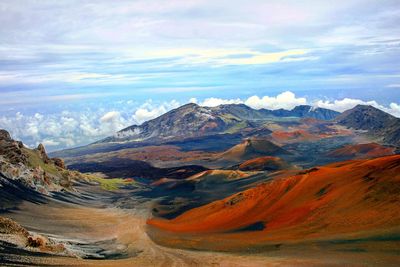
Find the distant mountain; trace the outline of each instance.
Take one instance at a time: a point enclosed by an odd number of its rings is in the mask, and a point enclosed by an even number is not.
[[[176,109],[170,111],[152,120],[147,121],[141,125],[134,125],[126,128],[118,132],[113,136],[105,139],[100,142],[136,141],[153,140],[159,139],[168,140],[184,137],[186,138],[221,133],[228,130],[233,127],[243,127],[247,126],[245,121],[233,115],[216,112],[212,109],[204,107],[201,107],[195,104],[187,104]]]
[[[300,105],[293,108],[295,109],[289,110],[281,109],[270,111],[270,112],[273,116],[280,117],[290,117],[309,118],[313,118],[321,120],[331,120],[338,116],[340,114],[339,112],[328,109],[322,108],[317,108],[307,105]]]
[[[238,132],[246,128],[253,129],[257,128],[260,121],[267,120],[272,118],[281,117],[315,118],[325,120],[331,120],[341,113],[331,110],[303,105],[290,110],[278,109],[280,110],[269,110],[265,109],[255,110],[243,104],[222,105],[215,107],[204,107],[191,103],[170,111],[152,120],[146,122],[141,125],[133,125],[118,132],[113,136],[103,139],[98,143],[111,142],[140,141],[153,140],[178,140],[182,138],[189,138],[217,134]]]
[[[368,131],[368,134],[378,139],[381,139],[384,143],[393,145],[400,146],[400,119],[393,116],[381,110],[371,106],[367,105],[358,105],[351,109],[344,112],[335,119],[340,124],[358,130],[363,130]]]
[[[219,114],[229,114],[236,117],[241,119],[242,120],[260,120],[273,116],[273,115],[270,110],[263,109],[257,110],[250,107],[244,104],[228,104],[224,105],[220,105],[216,107],[204,107],[215,112]]]
[[[214,108],[216,110],[231,114],[240,118],[250,120],[265,119],[269,117],[288,117],[309,118],[313,118],[323,120],[332,120],[341,113],[339,112],[323,108],[317,108],[307,105],[301,105],[297,106],[291,110],[280,109],[276,110],[261,109],[257,110],[251,108],[246,105],[242,104],[230,104],[226,105],[221,105]]]

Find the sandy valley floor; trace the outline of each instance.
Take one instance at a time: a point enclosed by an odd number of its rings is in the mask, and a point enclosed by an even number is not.
[[[279,249],[259,254],[236,254],[201,251],[192,251],[169,248],[158,245],[151,240],[147,234],[146,220],[149,216],[151,202],[134,197],[128,192],[121,192],[122,199],[115,200],[115,194],[110,194],[109,198],[105,197],[96,199],[95,195],[86,203],[80,200],[75,203],[68,203],[58,200],[51,200],[46,204],[37,204],[25,202],[12,212],[2,215],[13,219],[31,231],[45,235],[66,244],[68,250],[77,257],[54,256],[49,254],[27,253],[17,249],[0,251],[1,261],[10,266],[34,265],[41,266],[341,266],[345,265],[356,266],[395,266],[399,264],[396,260],[396,254],[388,253],[391,248],[380,252],[366,253],[361,250],[346,250],[346,247],[310,245],[299,245],[283,246]],[[129,209],[122,207],[129,200]],[[115,203],[111,209],[111,198]]]

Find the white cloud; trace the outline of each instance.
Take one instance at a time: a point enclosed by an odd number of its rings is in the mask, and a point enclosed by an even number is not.
[[[199,101],[195,98],[190,98],[189,101],[189,103],[193,103],[197,104],[198,102]]]
[[[327,101],[319,100],[314,103],[315,106],[334,110],[341,112],[352,108],[359,104],[366,105],[371,105],[378,108],[383,108],[375,101],[365,101],[358,99],[345,98],[341,100]]]
[[[219,105],[228,104],[240,104],[244,102],[240,99],[239,98],[235,99],[224,99],[211,97],[204,100],[203,102],[199,103],[199,105],[204,106],[210,107],[214,107]]]
[[[65,138],[61,137],[60,139],[59,137],[59,141],[65,145],[67,147],[71,147],[75,145],[76,145],[76,141],[72,138]]]
[[[108,122],[112,122],[118,120],[120,116],[120,113],[116,111],[110,111],[103,115],[100,119],[100,121],[104,123]]]
[[[69,130],[72,130],[77,127],[79,123],[73,118],[69,117],[64,117],[64,115],[61,119],[61,124],[62,122],[63,127]]]
[[[83,122],[81,123],[80,123],[79,127],[82,131],[82,133],[86,136],[90,137],[94,137],[99,135],[97,129],[87,122]]]
[[[32,123],[28,123],[27,126],[26,130],[29,135],[36,136],[39,132],[37,125],[34,124],[36,123],[30,122]]]
[[[169,102],[165,102],[161,104],[158,105],[153,103],[154,102],[150,99],[143,104],[136,110],[132,116],[132,117],[136,122],[140,124],[144,122],[155,118],[163,114],[172,109],[176,108],[180,106],[179,102],[175,100],[173,100]]]
[[[44,139],[42,142],[43,145],[46,146],[56,146],[60,144],[61,143],[51,139]]]
[[[39,113],[35,113],[34,117],[38,120],[42,120],[43,119],[43,115]]]
[[[22,119],[23,118],[23,114],[21,112],[17,112],[16,115],[15,119],[18,121]]]
[[[139,108],[134,114],[134,116],[133,116],[138,123],[142,123],[149,120],[157,117],[161,115],[166,112],[166,110],[165,108],[161,106],[162,107],[151,109],[143,108]]]
[[[261,98],[257,96],[253,96],[248,98],[244,103],[250,107],[256,109],[260,109],[262,108],[274,110],[282,108],[290,110],[299,105],[303,105],[307,104],[306,98],[297,98],[294,93],[290,92],[291,91],[286,91],[274,97],[265,96]]]
[[[392,103],[390,105],[390,110],[386,109],[386,111],[397,117],[400,117],[400,104]]]

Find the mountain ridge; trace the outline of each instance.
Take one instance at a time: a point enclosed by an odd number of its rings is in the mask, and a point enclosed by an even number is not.
[[[221,105],[214,107],[206,107],[200,106],[194,103],[189,103],[168,112],[154,119],[145,122],[140,125],[132,125],[119,131],[114,135],[101,140],[95,143],[117,142],[155,140],[172,140],[178,138],[196,137],[221,133],[233,132],[250,127],[256,127],[259,121],[275,118],[287,117],[304,118],[312,118],[326,120],[332,120],[341,113],[332,110],[321,108],[317,108],[307,105],[301,105],[296,107],[291,110],[280,109],[276,110],[260,109],[254,109],[244,104],[231,104]]]
[[[341,113],[329,110],[303,105],[296,107],[291,111],[280,109],[272,111],[263,109],[255,110],[243,104],[229,104],[210,108],[202,107],[194,103],[190,103],[168,112],[141,125],[133,125],[119,131],[114,135],[84,146],[51,152],[51,155],[59,157],[68,157],[93,153],[112,151],[130,147],[146,146],[154,144],[174,144],[188,140],[195,140],[212,138],[217,139],[225,144],[228,139],[232,140],[227,147],[236,144],[245,138],[258,136],[264,137],[280,129],[274,126],[270,127],[264,122],[273,121],[280,121],[284,124],[287,119],[296,122],[297,118],[301,120],[315,120],[315,113],[326,112],[339,115],[327,122],[355,129],[367,131],[369,136],[375,139],[370,141],[400,147],[400,119],[375,108],[360,105]],[[385,126],[385,130],[380,130],[368,124],[364,124],[364,120],[374,121],[382,116],[376,116],[375,113],[388,117],[390,122],[389,127]],[[354,111],[364,108],[369,110],[373,108],[374,112],[356,116],[361,123],[355,125],[350,118]],[[204,115],[200,123],[195,121],[196,116],[191,114],[191,110],[200,110],[200,114]],[[209,116],[211,112],[217,115],[209,120],[204,116]],[[192,122],[188,124],[184,121],[188,118]],[[133,136],[128,133],[136,132],[137,136]],[[158,132],[163,132],[164,136],[158,136]],[[208,125],[216,126],[212,128],[203,127]],[[123,138],[116,138],[119,134]],[[324,130],[330,130],[324,126]],[[184,110],[183,114],[178,112]],[[284,117],[294,115],[294,117]]]

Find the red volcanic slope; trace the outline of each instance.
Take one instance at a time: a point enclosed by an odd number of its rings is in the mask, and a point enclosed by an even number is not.
[[[184,179],[188,181],[193,180],[211,179],[215,179],[224,180],[222,179],[230,180],[234,180],[246,178],[250,176],[250,174],[242,171],[240,170],[208,170],[192,175],[192,176]]]
[[[283,154],[288,154],[290,153],[283,149],[279,146],[273,143],[268,140],[261,138],[250,138],[245,140],[241,143],[220,154],[219,158],[223,160],[234,161],[239,161],[239,162],[257,157]]]
[[[355,235],[355,233],[370,233],[399,226],[400,222],[400,155],[396,155],[369,160],[356,160],[337,163],[300,172],[294,176],[279,178],[221,200],[188,211],[174,219],[170,220],[155,218],[148,220],[148,224],[158,229],[184,234],[194,234],[211,242],[218,240],[232,240],[228,244],[233,246],[235,240],[239,246],[272,242],[324,238],[341,235]],[[242,231],[248,227],[256,224],[263,224],[265,228],[257,231]]]
[[[239,165],[238,169],[242,171],[261,171],[265,170],[269,171],[273,171],[285,169],[289,166],[288,165],[285,161],[278,157],[266,156],[264,157],[260,157],[253,159],[248,160]]]
[[[383,146],[376,143],[368,143],[364,144],[348,145],[330,152],[326,155],[333,157],[342,158],[340,157],[362,158],[369,158],[385,156],[394,154],[394,148]]]
[[[276,140],[281,142],[290,141],[305,141],[316,140],[322,138],[317,135],[312,134],[302,129],[298,129],[300,130],[288,131],[275,131],[271,134],[275,141]]]

